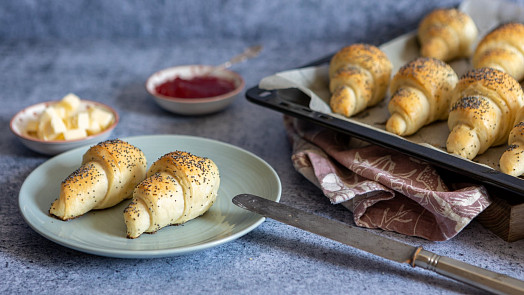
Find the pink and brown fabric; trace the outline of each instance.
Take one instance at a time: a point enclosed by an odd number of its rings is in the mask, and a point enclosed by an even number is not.
[[[298,119],[285,116],[284,121],[287,132],[293,146],[292,161],[296,170],[321,189],[324,195],[334,204],[342,204],[353,212],[355,225],[368,228],[378,228],[407,235],[420,237],[434,241],[445,241],[455,236],[491,203],[488,193],[482,185],[463,183],[445,183],[438,171],[430,164],[396,151],[358,141],[349,136]]]

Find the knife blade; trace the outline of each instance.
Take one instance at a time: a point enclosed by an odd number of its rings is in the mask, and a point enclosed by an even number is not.
[[[232,199],[233,204],[250,211],[281,222],[313,233],[390,260],[401,263],[407,263],[415,267],[420,267],[462,282],[496,294],[524,294],[524,282],[506,275],[494,272],[459,261],[445,256],[441,256],[429,251],[388,238],[371,233],[344,223],[317,215],[257,196],[250,194],[239,194]]]

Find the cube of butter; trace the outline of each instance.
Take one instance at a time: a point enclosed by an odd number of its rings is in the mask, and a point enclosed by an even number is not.
[[[35,132],[37,132],[39,123],[39,121],[35,120],[32,120],[28,121],[25,127],[25,131],[28,133]]]
[[[54,105],[48,108],[52,108],[56,114],[59,117],[64,119],[68,117],[69,111],[63,106],[61,106],[57,104]]]
[[[74,94],[70,93],[63,97],[61,101],[57,103],[56,107],[61,107],[65,109],[67,113],[67,115],[71,115],[75,113],[78,109],[80,107],[81,101],[79,97]]]
[[[67,140],[72,140],[79,139],[87,137],[87,134],[85,129],[80,129],[76,128],[78,129],[71,129],[64,132],[63,133],[64,139]]]
[[[90,123],[90,127],[85,130],[91,135],[96,134],[100,132],[101,132],[102,129],[100,125],[97,121],[92,121],[91,119]]]
[[[53,108],[50,107],[45,109],[41,116],[40,121],[38,127],[37,134],[40,139],[48,140],[52,140],[56,138],[63,132],[67,130],[65,123],[62,119]]]
[[[88,112],[83,111],[76,114],[73,118],[73,124],[74,128],[83,129],[88,129],[90,125],[90,120]]]
[[[108,127],[111,123],[113,119],[113,117],[112,113],[96,107],[89,109],[90,119],[92,121],[96,121],[100,125],[101,129],[104,129]]]
[[[54,107],[46,107],[40,116],[39,121],[40,123],[44,123],[49,121],[54,117],[59,117],[59,115]]]
[[[53,117],[50,122],[51,128],[53,132],[53,133],[58,134],[63,132],[67,130],[66,126],[62,118],[58,117]]]
[[[45,140],[55,140],[58,136],[62,134],[63,133],[57,133],[55,132],[52,124],[51,125],[51,121],[48,121],[44,124],[40,124],[37,134],[38,138]]]

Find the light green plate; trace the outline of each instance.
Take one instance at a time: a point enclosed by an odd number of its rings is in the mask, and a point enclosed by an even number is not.
[[[141,149],[145,154],[149,165],[166,153],[176,150],[188,151],[196,155],[210,158],[217,164],[221,177],[221,182],[216,203],[204,215],[179,226],[170,226],[162,229],[154,234],[144,234],[136,239],[127,239],[123,215],[123,211],[129,200],[109,209],[94,211],[71,221],[61,221],[50,216],[48,212],[50,205],[58,196],[61,181],[80,166],[82,156],[90,146],[75,149],[52,158],[35,169],[27,178],[22,185],[19,196],[19,206],[24,219],[34,230],[46,238],[64,246],[87,253],[111,257],[128,258],[147,258],[180,255],[217,246],[245,235],[263,222],[265,218],[232,205],[231,199],[236,195],[242,193],[250,193],[278,202],[281,194],[281,185],[277,174],[271,166],[255,155],[232,145],[213,140],[188,136],[164,135],[122,138]]]

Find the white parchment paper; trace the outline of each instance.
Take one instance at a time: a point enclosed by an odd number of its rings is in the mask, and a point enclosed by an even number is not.
[[[259,88],[269,90],[292,88],[297,88],[312,98],[309,104],[310,109],[361,125],[381,131],[388,136],[398,136],[385,131],[385,124],[390,115],[387,108],[390,97],[388,93],[386,98],[379,104],[349,118],[331,112],[329,105],[330,94],[328,72],[329,66],[325,64],[317,67],[310,67],[280,72],[262,79],[259,84]],[[524,8],[513,3],[504,1],[482,0],[466,0],[460,5],[459,9],[469,14],[475,22],[479,30],[479,37],[477,42],[487,33],[500,24],[512,21],[524,22]],[[393,75],[405,64],[419,56],[419,47],[414,33],[410,33],[401,36],[380,46],[393,64]],[[441,121],[426,126],[413,135],[403,139],[445,152],[446,140],[449,133],[447,122]],[[507,146],[503,146],[493,147],[483,154],[476,157],[473,161],[499,170],[499,158]],[[450,62],[459,77],[472,67],[469,59],[461,59]]]

